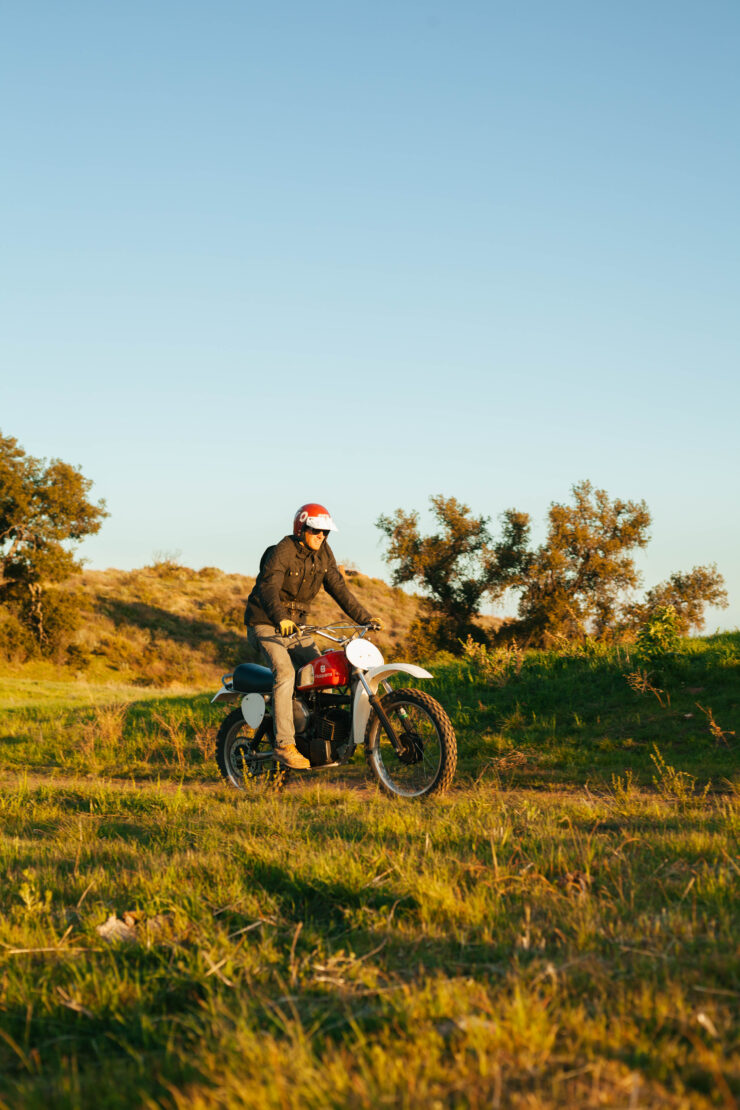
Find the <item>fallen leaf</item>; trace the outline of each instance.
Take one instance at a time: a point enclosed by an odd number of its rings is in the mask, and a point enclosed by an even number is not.
[[[136,930],[123,921],[117,918],[115,914],[111,914],[108,918],[105,923],[96,927],[96,932],[100,935],[102,939],[109,943],[120,942],[130,943],[136,941]]]
[[[696,1021],[708,1032],[710,1036],[716,1039],[720,1036],[711,1018],[703,1010],[696,1013]]]

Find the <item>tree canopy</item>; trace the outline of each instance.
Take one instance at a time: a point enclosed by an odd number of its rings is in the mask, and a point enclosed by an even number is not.
[[[673,608],[676,616],[675,626],[678,633],[684,635],[694,629],[701,630],[705,624],[705,609],[707,605],[725,609],[728,605],[728,597],[723,578],[715,564],[695,567],[690,572],[675,572],[665,581],[648,590],[644,601],[627,607],[628,622],[633,625],[642,624],[658,611],[667,608]]]
[[[521,590],[519,605],[520,628],[527,639],[543,644],[561,637],[571,638],[591,634],[601,638],[615,629],[620,613],[620,601],[625,591],[639,585],[639,577],[632,552],[647,546],[651,517],[645,502],[611,500],[604,490],[594,489],[589,481],[583,481],[572,487],[573,504],[552,503],[548,513],[547,538],[528,558],[526,570],[517,583]]]
[[[494,540],[487,517],[474,516],[467,504],[438,495],[430,499],[439,530],[426,537],[420,533],[418,513],[397,509],[392,516],[381,515],[376,524],[390,541],[384,558],[393,566],[392,580],[395,585],[416,583],[426,595],[436,646],[451,647],[471,631],[484,601],[494,601],[510,588],[518,597],[518,618],[507,622],[505,633],[531,645],[544,645],[588,635],[603,639],[622,634],[646,620],[655,610],[672,604],[677,614],[677,628],[683,632],[702,627],[705,605],[726,605],[724,582],[715,565],[673,574],[668,581],[649,590],[643,602],[635,602],[633,593],[641,581],[634,554],[648,544],[651,515],[645,502],[612,498],[586,480],[573,486],[571,503],[552,502],[548,513],[546,538],[540,545],[532,548],[530,515],[512,508],[502,515],[499,537]]]
[[[427,598],[426,632],[419,627],[413,629],[411,637],[420,638],[419,647],[450,646],[456,637],[466,635],[472,614],[477,612],[487,585],[481,562],[490,539],[485,518],[472,517],[468,506],[440,495],[430,499],[439,530],[430,536],[421,536],[418,513],[397,509],[392,517],[381,515],[376,524],[388,537],[389,545],[385,558],[393,567],[392,584],[397,586],[416,581]]]
[[[486,595],[499,595],[520,569],[522,551],[528,536],[526,522],[520,514],[512,514],[500,542],[495,545],[488,527],[488,518],[473,516],[469,507],[455,498],[439,495],[429,498],[439,529],[429,537],[420,535],[418,513],[397,509],[392,516],[382,515],[375,524],[390,540],[385,558],[393,567],[392,582],[395,586],[416,582],[428,600],[427,623],[432,622],[431,638],[440,646],[455,648],[458,640],[476,631],[472,622]]]
[[[15,439],[0,434],[0,602],[14,609],[42,646],[49,641],[50,632],[47,619],[50,610],[48,587],[61,582],[82,566],[68,545],[98,531],[107,512],[104,501],[91,502],[88,497],[92,484],[79,469],[59,459],[44,460],[27,455]]]

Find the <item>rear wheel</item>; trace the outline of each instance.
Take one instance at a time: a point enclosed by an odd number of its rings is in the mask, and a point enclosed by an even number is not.
[[[386,734],[376,713],[371,713],[365,736],[365,750],[366,760],[382,789],[390,795],[412,798],[418,798],[445,791],[449,786],[455,773],[457,757],[456,737],[449,718],[441,705],[434,699],[420,690],[402,689],[384,695],[382,705],[400,742],[400,747],[398,752]]]
[[[252,728],[245,722],[241,709],[235,709],[223,721],[217,735],[215,752],[218,768],[224,780],[239,789],[244,789],[246,783],[257,781],[270,782],[283,781],[285,771],[274,756],[270,755],[274,748],[271,717],[265,717],[256,730]]]

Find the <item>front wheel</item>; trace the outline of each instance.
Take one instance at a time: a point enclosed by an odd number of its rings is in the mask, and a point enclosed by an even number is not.
[[[433,698],[419,690],[401,689],[386,694],[382,700],[383,709],[389,718],[400,743],[398,752],[386,734],[376,713],[371,713],[365,733],[365,757],[381,788],[388,794],[401,797],[418,798],[448,790],[455,772],[457,759],[456,737],[449,718],[441,705]]]
[[[235,709],[223,721],[217,735],[215,752],[217,764],[222,777],[228,783],[242,790],[247,782],[259,780],[266,782],[282,781],[285,772],[273,754],[272,720],[266,716],[256,730],[247,725],[240,709]]]

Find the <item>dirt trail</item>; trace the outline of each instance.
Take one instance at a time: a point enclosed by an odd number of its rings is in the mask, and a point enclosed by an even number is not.
[[[108,787],[126,793],[159,792],[170,795],[178,793],[233,797],[234,788],[222,782],[178,781],[171,779],[134,779],[128,777],[102,776],[60,773],[56,768],[45,771],[17,771],[0,768],[0,791],[24,788],[36,789],[40,787],[90,790]],[[349,766],[341,771],[316,772],[302,776],[294,773],[280,789],[287,797],[321,784],[322,789],[339,795],[348,792],[353,796],[368,799],[378,796],[379,790],[362,766]],[[490,785],[490,793],[511,802],[521,799],[537,797],[550,800],[576,800],[597,802],[601,799],[587,788],[526,787],[521,785],[513,788],[497,789]],[[447,794],[437,798],[435,801],[450,800],[480,789],[480,785],[467,780],[455,783]],[[240,796],[248,800],[255,795],[251,791]]]
[[[141,792],[186,793],[233,796],[234,788],[222,782],[180,781],[169,779],[133,779],[129,777],[102,776],[60,773],[55,769],[48,771],[15,771],[4,769],[0,771],[0,790],[47,787],[65,789],[88,789],[111,788],[119,791],[133,793]],[[293,775],[281,788],[284,792],[291,793],[320,784],[324,787],[339,792],[348,790],[355,794],[359,793],[368,797],[376,793],[376,786],[367,778],[350,777],[354,769],[348,769],[341,778],[335,776],[331,779],[317,772],[309,776]]]

